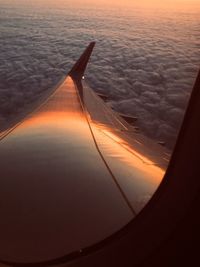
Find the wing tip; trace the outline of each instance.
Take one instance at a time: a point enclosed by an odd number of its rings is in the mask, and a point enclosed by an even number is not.
[[[68,74],[70,76],[73,78],[77,79],[81,79],[83,76],[87,67],[87,65],[91,56],[93,50],[96,43],[95,41],[94,41],[90,43],[80,57],[74,65]]]

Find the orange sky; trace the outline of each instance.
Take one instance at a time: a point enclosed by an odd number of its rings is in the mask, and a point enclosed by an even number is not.
[[[75,0],[72,2],[78,2],[85,3],[83,2],[97,3],[97,2],[102,4],[119,5],[117,4],[124,5],[126,4],[131,5],[135,5],[158,6],[166,6],[170,4],[177,5],[187,5],[187,6],[196,4],[197,5],[199,4],[200,6],[200,0],[163,0],[165,1],[159,0],[121,0],[97,0],[99,1],[93,0]],[[48,1],[50,0],[46,0]]]
[[[46,7],[64,9],[69,8],[73,8],[82,7],[80,8],[100,7],[101,9],[116,8],[121,8],[123,12],[125,10],[131,12],[133,8],[138,8],[144,11],[149,10],[158,10],[171,11],[192,13],[196,13],[196,14],[200,13],[200,0],[0,0],[0,9],[2,2],[9,6],[18,6],[16,7],[25,6],[31,6],[33,7],[38,6],[41,8]]]
[[[200,9],[200,0],[76,0],[72,1],[68,0],[70,2],[82,3],[80,4],[82,5],[91,4],[100,5],[111,6],[136,7],[151,8],[178,9],[195,10],[196,8]],[[59,0],[62,1],[66,2],[66,0]],[[48,0],[46,1],[50,1],[52,0]]]
[[[28,0],[30,1],[24,0],[0,0],[0,4],[3,3],[7,3],[11,4],[18,3],[26,3],[30,2],[35,3],[43,3],[52,5],[57,5],[69,3],[71,5],[77,4],[81,4],[83,6],[87,4],[98,5],[102,5],[116,6],[120,5],[125,6],[134,6],[155,7],[166,7],[170,6],[185,7],[189,7],[200,6],[200,0],[148,0],[98,0],[33,0]]]

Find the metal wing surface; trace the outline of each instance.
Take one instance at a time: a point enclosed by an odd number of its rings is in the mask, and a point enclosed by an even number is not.
[[[168,161],[168,153],[166,149],[156,144],[138,132],[134,126],[127,123],[122,117],[107,106],[104,102],[82,79],[86,67],[95,43],[91,43],[69,74],[60,85],[41,105],[18,124],[2,135],[0,142],[0,166],[1,171],[0,188],[0,211],[1,215],[0,226],[0,258],[5,261],[23,263],[49,261],[94,245],[114,234],[130,222],[140,211],[151,197],[158,187],[163,177]]]

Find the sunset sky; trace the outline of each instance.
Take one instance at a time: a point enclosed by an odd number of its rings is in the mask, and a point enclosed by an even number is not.
[[[52,5],[57,5],[64,4],[62,5],[71,4],[69,5],[81,4],[81,6],[88,5],[88,4],[93,5],[100,5],[119,6],[117,5],[124,6],[135,6],[154,7],[170,7],[185,8],[189,8],[200,7],[200,0],[167,0],[163,1],[157,0],[139,0],[141,1],[133,0],[97,0],[99,1],[93,0],[72,0],[74,1],[68,0],[56,0],[58,1],[52,0],[36,0],[32,1],[20,0],[0,0],[0,5],[1,3],[12,4],[17,4],[21,3],[25,4],[30,3],[36,4],[37,3]]]

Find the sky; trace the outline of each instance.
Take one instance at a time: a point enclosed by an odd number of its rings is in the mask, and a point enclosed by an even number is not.
[[[139,0],[141,1],[135,0],[113,0],[109,1],[105,0],[97,0],[99,1],[91,0],[75,0],[75,2],[79,2],[82,4],[86,3],[87,2],[93,4],[95,3],[107,5],[114,5],[112,6],[119,5],[135,6],[154,7],[177,7],[182,7],[182,6],[186,7],[190,7],[200,5],[200,1],[198,0],[167,0],[163,1],[157,0]],[[50,0],[46,0],[48,1]]]
[[[174,8],[193,8],[200,7],[200,1],[198,0],[167,0],[163,1],[157,0],[139,0],[141,1],[135,0],[97,0],[99,1],[93,0],[72,0],[74,1],[68,0],[28,0],[30,1],[24,0],[0,0],[0,4],[5,3],[10,5],[19,4],[30,4],[30,3],[34,4],[38,3],[48,5],[59,5],[63,4],[64,5],[68,4],[73,5],[79,5],[84,6],[90,4],[88,5],[93,5],[116,6],[142,6],[145,8],[153,7]]]

